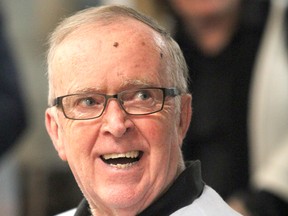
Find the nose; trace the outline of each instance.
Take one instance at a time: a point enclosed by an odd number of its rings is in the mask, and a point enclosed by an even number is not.
[[[133,125],[133,124],[129,118],[127,118],[127,114],[125,112],[121,107],[118,101],[114,99],[110,99],[107,103],[106,108],[103,114],[102,119],[102,126],[101,128],[104,133],[113,135],[115,137],[120,138],[130,130],[132,129]]]

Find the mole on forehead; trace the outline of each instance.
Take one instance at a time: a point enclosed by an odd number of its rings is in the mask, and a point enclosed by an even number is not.
[[[95,41],[102,43],[109,42],[114,48],[118,48],[125,43],[130,42],[137,43],[140,47],[149,46],[162,46],[163,41],[161,39],[160,35],[148,26],[136,20],[131,19],[127,20],[123,21],[118,21],[114,23],[111,23],[107,25],[101,25],[101,23],[92,23],[83,25],[76,29],[65,37],[64,41],[80,42],[83,44],[85,38],[89,38]]]
[[[63,46],[65,48],[69,48],[69,52],[71,52],[71,48],[75,48],[77,52],[77,50],[87,48],[93,48],[91,47],[99,48],[110,47],[115,48],[130,47],[132,46],[139,49],[143,48],[147,48],[158,49],[159,46],[153,36],[147,36],[136,34],[128,34],[130,33],[125,34],[122,32],[118,34],[117,33],[109,34],[105,37],[105,34],[97,36],[96,35],[92,33],[89,35],[88,31],[87,34],[72,35],[64,41]]]

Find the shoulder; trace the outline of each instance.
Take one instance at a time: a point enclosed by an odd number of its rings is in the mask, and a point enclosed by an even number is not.
[[[75,209],[72,209],[62,213],[55,215],[56,216],[74,216],[76,211],[76,207]]]
[[[201,215],[205,216],[207,215],[211,216],[215,215],[220,216],[240,216],[240,214],[235,211],[230,207],[226,203],[213,189],[208,186],[205,186],[202,195],[198,198],[191,204],[185,207],[180,209],[171,215],[172,216],[187,216],[196,215],[200,216]]]

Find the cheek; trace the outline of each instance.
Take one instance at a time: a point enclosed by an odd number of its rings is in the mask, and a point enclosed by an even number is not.
[[[97,131],[100,131],[97,129],[97,125],[87,122],[83,123],[79,121],[67,121],[63,128],[63,136],[62,138],[65,146],[66,152],[68,152],[67,158],[68,157],[69,159],[69,157],[74,159],[81,158],[81,156],[89,156],[91,153],[96,141],[98,135]]]
[[[68,122],[66,123],[62,133],[62,140],[65,146],[66,155],[67,157],[67,161],[72,171],[77,182],[82,189],[84,188],[82,182],[83,176],[87,176],[90,180],[94,174],[94,170],[91,166],[93,163],[93,159],[94,159],[92,155],[94,146],[96,142],[97,136],[97,125],[86,122],[83,124],[80,122],[73,121],[72,123]]]
[[[181,152],[178,141],[178,134],[177,129],[175,125],[175,121],[171,121],[171,118],[170,121],[158,122],[160,121],[149,124],[150,125],[146,124],[147,131],[146,136],[147,141],[149,144],[148,149],[149,147],[149,171],[146,173],[149,173],[151,178],[159,187],[164,187],[173,179],[177,172]]]
[[[153,120],[148,123],[147,122],[139,123],[140,127],[142,128],[139,130],[143,132],[146,139],[149,144],[150,151],[153,151],[153,153],[158,154],[159,157],[169,157],[171,149],[178,145],[178,133],[177,129],[175,125],[175,121],[165,118],[160,118],[159,122],[159,117],[157,120],[153,121]]]

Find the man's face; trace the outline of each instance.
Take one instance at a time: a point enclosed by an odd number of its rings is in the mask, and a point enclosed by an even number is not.
[[[60,157],[68,162],[77,182],[92,208],[113,209],[121,209],[132,215],[149,205],[160,193],[164,191],[176,176],[179,161],[181,156],[180,147],[187,126],[182,127],[179,115],[175,115],[175,99],[166,100],[164,109],[160,112],[143,116],[132,116],[125,113],[115,99],[110,99],[102,116],[96,119],[88,120],[70,120],[65,118],[62,112],[54,107],[46,110],[46,126]],[[75,93],[87,92],[93,92],[109,94],[115,94],[121,91],[145,86],[164,87],[171,87],[163,77],[165,77],[165,67],[155,40],[156,34],[146,26],[131,19],[127,24],[119,23],[107,26],[85,26],[68,36],[59,48],[55,56],[56,75],[54,81],[57,87],[56,92],[57,96]],[[128,165],[129,159],[120,166],[112,166],[106,158],[118,158],[121,154],[130,155],[136,155],[139,161]],[[189,109],[185,118],[189,122]],[[188,103],[191,102],[189,96]]]

